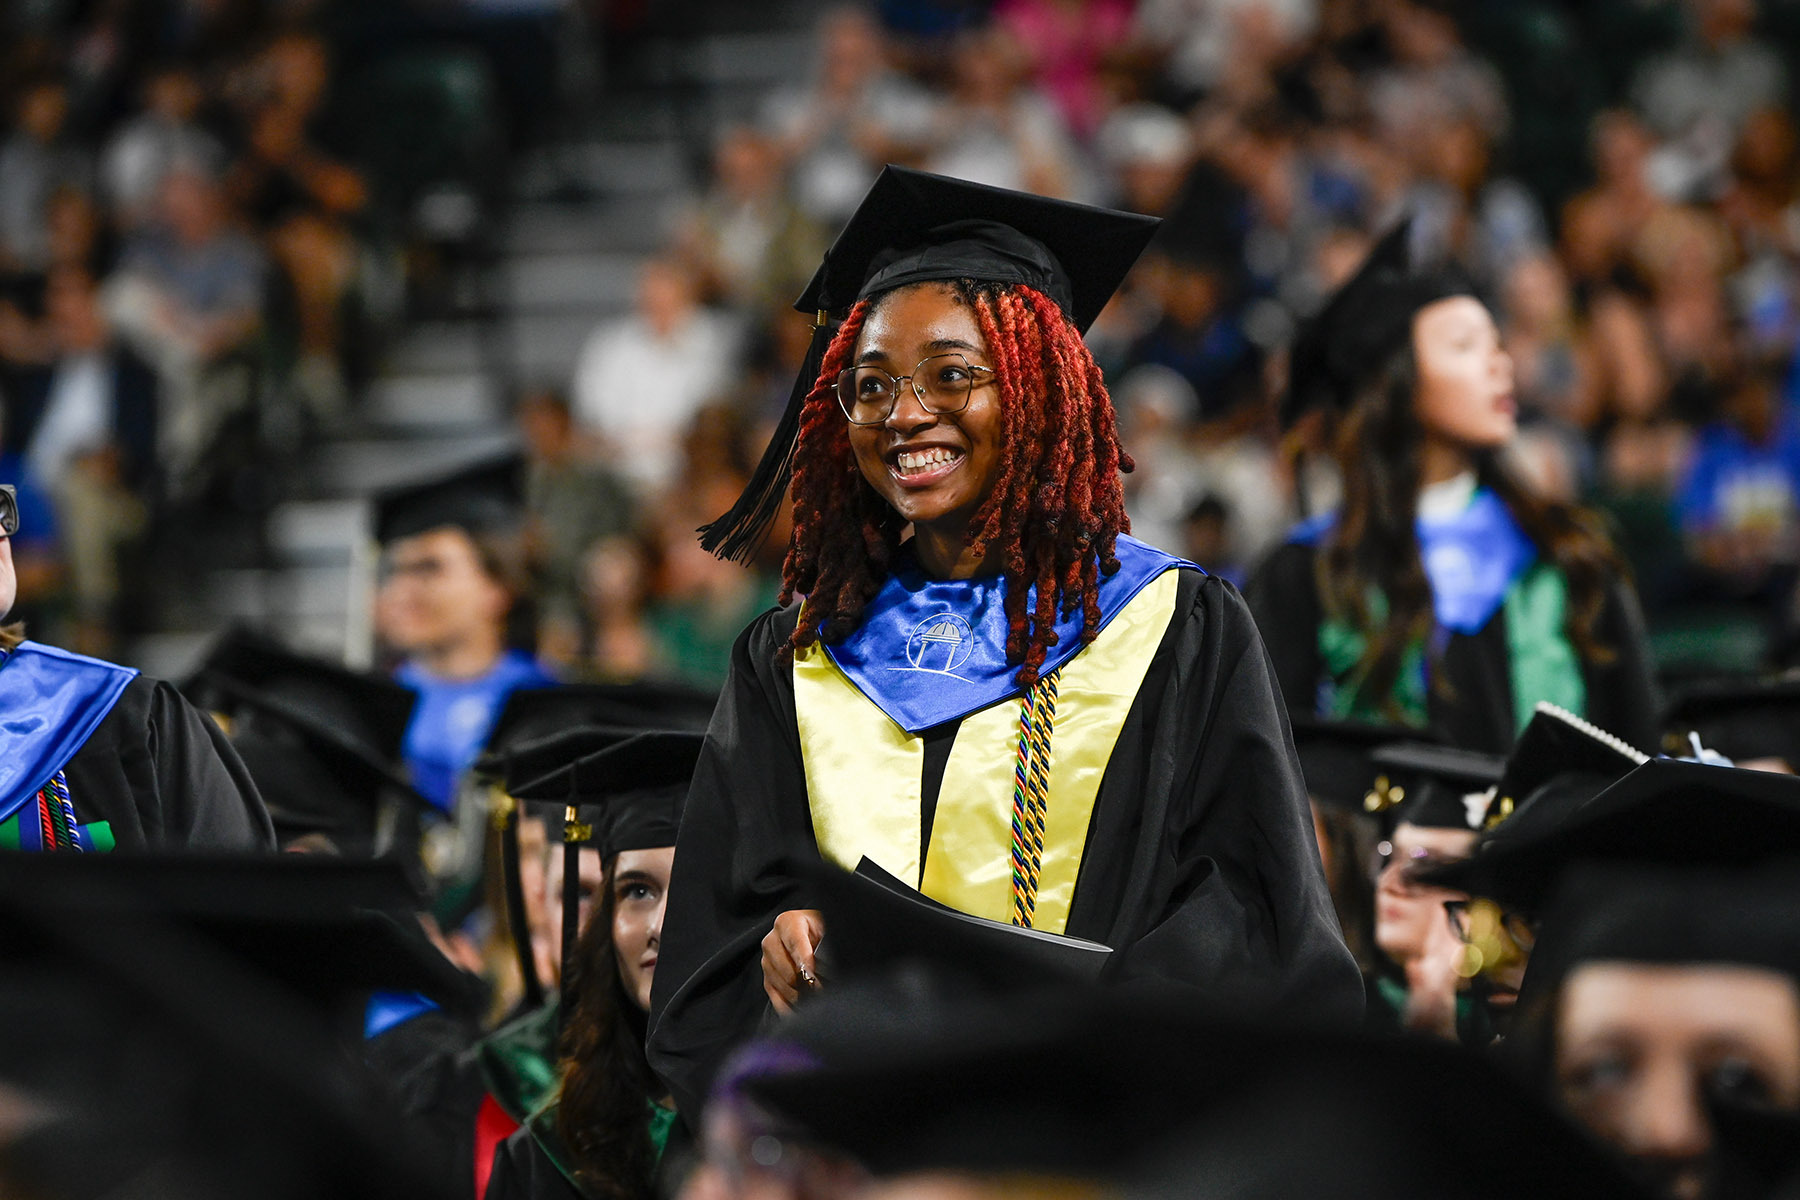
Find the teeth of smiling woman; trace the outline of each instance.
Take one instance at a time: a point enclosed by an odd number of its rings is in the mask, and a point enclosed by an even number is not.
[[[901,451],[897,457],[897,464],[901,471],[911,473],[952,461],[960,456],[956,451],[942,448],[935,448],[921,451]]]

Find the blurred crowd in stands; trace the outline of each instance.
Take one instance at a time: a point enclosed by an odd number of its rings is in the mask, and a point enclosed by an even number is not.
[[[1800,371],[1800,137],[1796,131],[1800,4],[1778,0],[1530,0],[1493,5],[1434,0],[888,0],[823,13],[809,70],[714,132],[696,194],[674,204],[662,249],[641,267],[633,312],[593,330],[571,378],[519,381],[515,414],[528,455],[539,657],[572,675],[721,680],[731,638],[774,595],[783,528],[751,574],[703,556],[691,530],[729,506],[790,387],[809,319],[789,308],[834,232],[885,161],[1166,216],[1164,233],[1088,338],[1107,373],[1138,468],[1129,481],[1134,533],[1238,580],[1296,519],[1334,497],[1318,430],[1280,436],[1272,416],[1294,328],[1402,213],[1416,213],[1421,237],[1462,257],[1488,290],[1515,362],[1522,431],[1513,453],[1542,488],[1604,509],[1632,565],[1664,668],[1751,669],[1800,657]],[[0,172],[0,380],[6,395],[0,478],[25,484],[31,537],[17,538],[23,610],[66,626],[70,645],[103,650],[125,630],[120,577],[158,528],[255,481],[234,472],[233,430],[327,427],[356,403],[371,332],[432,286],[432,230],[419,228],[420,192],[452,162],[523,140],[554,53],[517,28],[491,63],[492,108],[431,101],[467,50],[402,5],[315,5],[237,25],[227,15],[252,7],[120,3],[13,44]]]
[[[39,636],[92,652],[113,653],[122,638],[156,627],[153,603],[192,604],[193,571],[218,564],[221,539],[249,537],[276,490],[268,471],[311,434],[341,423],[369,374],[372,347],[413,309],[408,294],[432,287],[434,254],[467,238],[487,188],[481,168],[532,114],[551,60],[546,20],[522,6],[523,16],[388,4],[123,2],[11,5],[0,19],[0,397],[0,481],[18,486],[27,519],[15,545],[21,571],[19,609]]]
[[[1800,556],[1800,381],[1793,354],[1800,328],[1800,149],[1793,104],[1800,6],[1739,0],[1482,5],[1420,0],[1001,0],[993,4],[841,6],[819,21],[813,71],[715,135],[707,187],[670,230],[666,252],[643,269],[634,316],[594,332],[568,391],[573,433],[604,448],[641,516],[633,534],[560,559],[560,611],[581,614],[551,646],[609,674],[676,670],[717,625],[711,669],[722,672],[724,640],[771,592],[695,555],[687,532],[734,496],[745,466],[739,429],[756,445],[785,395],[808,318],[789,309],[812,264],[884,161],[1166,216],[1158,243],[1088,338],[1106,370],[1138,468],[1128,482],[1136,534],[1238,580],[1299,516],[1331,504],[1334,492],[1317,430],[1280,438],[1272,415],[1293,330],[1365,254],[1373,236],[1410,211],[1427,241],[1464,259],[1488,291],[1515,362],[1523,430],[1513,453],[1544,490],[1602,508],[1632,564],[1665,669],[1752,669],[1794,657],[1796,561]],[[527,419],[535,429],[554,407],[547,395]],[[779,531],[762,568],[778,572]]]

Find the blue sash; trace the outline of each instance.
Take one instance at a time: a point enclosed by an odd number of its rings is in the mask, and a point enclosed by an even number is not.
[[[1436,520],[1418,519],[1415,526],[1425,572],[1431,586],[1436,624],[1442,629],[1466,635],[1476,634],[1503,604],[1509,587],[1537,560],[1537,550],[1501,499],[1490,490],[1482,487],[1461,513]],[[1336,513],[1325,513],[1298,526],[1289,534],[1290,542],[1316,546],[1336,525]]]
[[[900,727],[912,735],[1020,694],[1014,679],[1018,667],[1006,661],[1005,580],[1000,576],[961,580],[927,579],[907,554],[868,606],[861,625],[841,642],[824,648],[847,678]],[[1121,570],[1098,583],[1101,629],[1151,581],[1169,569],[1199,567],[1122,534],[1115,547]],[[1082,613],[1056,614],[1056,643],[1049,648],[1044,674],[1064,664],[1084,647],[1080,639]],[[1035,604],[1035,586],[1027,606]]]
[[[139,672],[132,669],[27,641],[0,660],[0,822],[10,817],[32,799],[85,743]]]

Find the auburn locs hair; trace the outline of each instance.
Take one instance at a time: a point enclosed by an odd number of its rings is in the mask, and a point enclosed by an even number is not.
[[[976,553],[997,552],[1006,583],[1007,655],[1023,688],[1032,685],[1057,638],[1057,616],[1083,613],[1082,642],[1092,642],[1100,623],[1098,580],[1117,571],[1116,537],[1129,530],[1120,475],[1133,465],[1119,442],[1114,412],[1099,368],[1073,325],[1051,299],[1029,287],[958,280],[909,286],[946,288],[972,309],[989,351],[1001,408],[1001,453],[992,490],[971,519],[967,542]],[[819,377],[803,403],[793,477],[794,532],[784,567],[783,604],[800,595],[807,598],[782,660],[817,641],[836,642],[855,629],[889,572],[905,524],[860,475],[832,385],[838,373],[851,363],[864,322],[885,295],[856,304],[828,347]]]

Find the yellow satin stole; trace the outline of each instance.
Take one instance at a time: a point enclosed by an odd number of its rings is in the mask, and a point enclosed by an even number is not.
[[[815,838],[824,857],[849,871],[865,856],[933,898],[961,911],[1005,923],[1012,917],[1011,822],[1019,713],[1018,695],[963,718],[946,765],[924,861],[921,865],[923,741],[907,733],[858,690],[817,645],[795,655],[793,671],[796,711]],[[1099,637],[1062,666],[1052,746],[1049,802],[1034,928],[1060,934],[1066,926],[1097,793],[1115,743],[1173,614],[1180,572],[1169,569],[1145,587],[1105,626]]]

